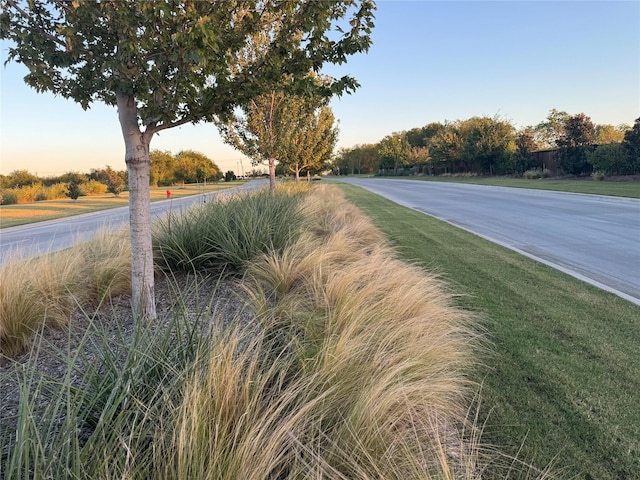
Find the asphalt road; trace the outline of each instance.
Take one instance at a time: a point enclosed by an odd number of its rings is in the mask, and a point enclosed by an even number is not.
[[[395,179],[375,179],[347,178],[341,180],[364,188],[402,205],[436,217],[609,291],[640,305],[640,199],[635,199],[526,189]]]
[[[115,230],[128,225],[129,219],[128,206],[113,209],[21,226],[0,229],[0,264],[11,258],[20,258],[25,259],[68,248],[78,242],[88,240],[101,228]],[[152,221],[170,210],[176,211],[205,202],[212,196],[256,188],[267,185],[269,181],[261,180],[253,180],[241,186],[221,191],[155,202],[151,203],[151,211]]]

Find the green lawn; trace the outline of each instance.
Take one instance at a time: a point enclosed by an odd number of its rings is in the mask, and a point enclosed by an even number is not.
[[[348,199],[361,208],[388,237],[403,256],[441,274],[461,297],[460,302],[466,307],[483,313],[487,318],[486,328],[495,353],[484,360],[488,368],[478,373],[476,380],[483,382],[480,420],[486,421],[483,440],[541,468],[551,463],[561,471],[560,478],[599,479],[623,479],[640,478],[640,307],[446,223],[396,204],[357,187],[340,184]],[[495,473],[495,478],[505,478],[503,473]]]
[[[23,204],[0,206],[0,228],[4,228],[60,218],[99,211],[128,205],[128,192],[123,192],[117,197],[110,194],[80,197],[76,200],[67,199],[49,200]],[[186,196],[212,192],[241,185],[243,181],[238,182],[209,184],[205,186],[201,184],[189,184],[181,186],[151,188],[151,201],[167,200],[166,192],[168,188],[171,192],[171,198],[178,198]]]
[[[404,177],[383,177],[390,178],[409,179],[419,181],[449,182],[521,188],[526,188],[592,194],[640,198],[640,181],[594,181],[590,179],[583,179],[575,180],[507,178],[499,177],[471,177],[408,176]]]

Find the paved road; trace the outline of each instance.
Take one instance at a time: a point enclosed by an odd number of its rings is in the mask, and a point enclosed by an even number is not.
[[[394,179],[344,179],[400,204],[434,216],[605,289],[640,305],[640,200],[624,198],[525,189]]]
[[[117,229],[128,224],[129,218],[128,206],[113,209],[27,225],[7,228],[0,230],[0,265],[10,257],[28,258],[67,248],[80,241],[89,240],[100,228]],[[174,211],[187,208],[193,205],[200,204],[213,196],[241,190],[253,189],[268,185],[268,181],[262,180],[253,180],[241,186],[218,192],[191,196],[151,203],[151,212],[152,220],[159,217],[169,210]]]

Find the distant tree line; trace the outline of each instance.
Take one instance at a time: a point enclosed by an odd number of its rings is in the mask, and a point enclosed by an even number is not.
[[[117,196],[126,189],[128,182],[126,169],[118,171],[107,165],[105,168],[91,169],[89,173],[69,172],[56,176],[40,177],[26,170],[16,170],[7,175],[0,175],[0,204],[4,205],[56,199],[68,197],[75,200],[81,196],[86,196],[110,193]],[[203,154],[192,151],[182,151],[175,155],[154,149],[151,153],[151,186],[165,186],[180,183],[192,183],[215,182],[224,177],[217,165]]]
[[[596,172],[602,175],[623,175],[640,174],[640,117],[633,126],[595,125],[585,113],[573,115],[553,109],[545,120],[536,125],[517,130],[511,122],[501,117],[474,117],[464,120],[436,122],[406,131],[391,133],[375,144],[357,145],[351,148],[339,150],[331,165],[335,174],[349,174],[362,173],[386,175],[436,175],[457,174],[529,176],[530,172],[542,170],[545,166],[540,159],[539,152],[552,151],[557,174],[586,175]]]

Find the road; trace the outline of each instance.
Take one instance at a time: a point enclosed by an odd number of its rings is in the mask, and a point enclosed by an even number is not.
[[[395,179],[379,179],[347,178],[342,180],[362,187],[402,205],[441,219],[620,296],[640,306],[640,199],[635,199],[526,189]]]
[[[89,213],[60,219],[7,228],[0,230],[0,265],[10,258],[28,258],[68,248],[80,241],[88,240],[101,228],[115,230],[127,225],[129,220],[128,206],[93,213]],[[152,220],[159,217],[169,210],[177,211],[206,201],[216,195],[256,188],[268,185],[268,181],[262,180],[253,180],[241,186],[221,191],[155,202],[151,203],[151,212]]]

